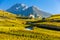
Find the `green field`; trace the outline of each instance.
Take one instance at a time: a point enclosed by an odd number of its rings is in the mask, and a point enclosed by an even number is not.
[[[60,27],[60,23],[58,22],[50,22],[50,20],[54,17],[54,19],[58,19],[57,18],[59,19],[59,17],[55,18],[57,17],[54,16],[44,19],[47,21],[45,22],[36,22],[34,21],[43,20],[41,19],[27,19],[17,18],[16,19],[17,15],[4,11],[0,10],[0,40],[60,40],[60,31],[53,30],[44,28],[40,28],[40,25],[39,28],[37,24],[42,25],[47,25],[48,27],[51,26],[55,27],[53,26]],[[31,29],[33,30],[26,30],[25,26],[26,28],[28,26],[32,26],[35,28]],[[29,24],[26,24],[28,20],[28,22],[35,22],[33,23],[32,23],[32,25]],[[36,25],[34,26],[33,25],[34,24]]]

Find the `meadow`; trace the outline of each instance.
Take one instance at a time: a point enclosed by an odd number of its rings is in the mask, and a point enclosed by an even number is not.
[[[0,40],[60,40],[60,31],[52,30],[47,29],[43,28],[38,28],[41,26],[37,27],[39,26],[32,26],[34,27],[33,30],[26,30],[26,28],[25,27],[34,25],[32,24],[33,25],[27,24],[26,25],[27,21],[30,22],[34,22],[42,19],[25,19],[17,18],[16,19],[17,15],[4,11],[0,10]],[[56,27],[60,27],[60,23],[58,22],[51,22],[47,21],[49,22],[39,22],[35,23],[36,25],[38,24],[45,25],[43,24],[58,26]],[[47,20],[52,20],[47,18],[46,20],[49,19]]]

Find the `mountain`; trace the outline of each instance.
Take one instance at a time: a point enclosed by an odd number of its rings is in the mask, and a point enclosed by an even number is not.
[[[23,16],[30,16],[30,14],[31,14],[36,17],[47,17],[51,16],[51,14],[43,11],[38,8],[39,7],[34,6],[28,7],[24,4],[16,4],[11,7],[12,8],[7,9],[7,11],[13,13],[17,14],[21,14]]]
[[[23,15],[28,16],[31,14],[32,14],[36,17],[40,16],[43,17],[47,17],[51,16],[51,14],[43,11],[39,9],[39,8],[35,6],[32,6],[27,9],[23,11],[22,10]]]
[[[28,7],[24,4],[16,4],[11,7],[12,8],[7,9],[7,11],[15,14],[19,14]]]

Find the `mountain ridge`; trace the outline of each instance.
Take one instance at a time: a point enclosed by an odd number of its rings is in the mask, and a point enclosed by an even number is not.
[[[34,15],[36,17],[40,16],[43,17],[48,17],[52,15],[52,14],[46,12],[39,9],[38,7],[34,6],[27,7],[25,4],[16,4],[14,5],[10,8],[6,10],[6,11],[16,14],[20,15],[19,14],[23,16],[30,16],[30,14]]]

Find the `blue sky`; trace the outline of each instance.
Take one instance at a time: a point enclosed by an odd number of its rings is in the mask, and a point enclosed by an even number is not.
[[[0,0],[0,10],[5,10],[9,8],[15,4],[18,3],[22,3],[28,5],[26,6],[30,6],[34,5],[38,7],[42,10],[53,14],[57,14],[60,13],[60,0]]]

